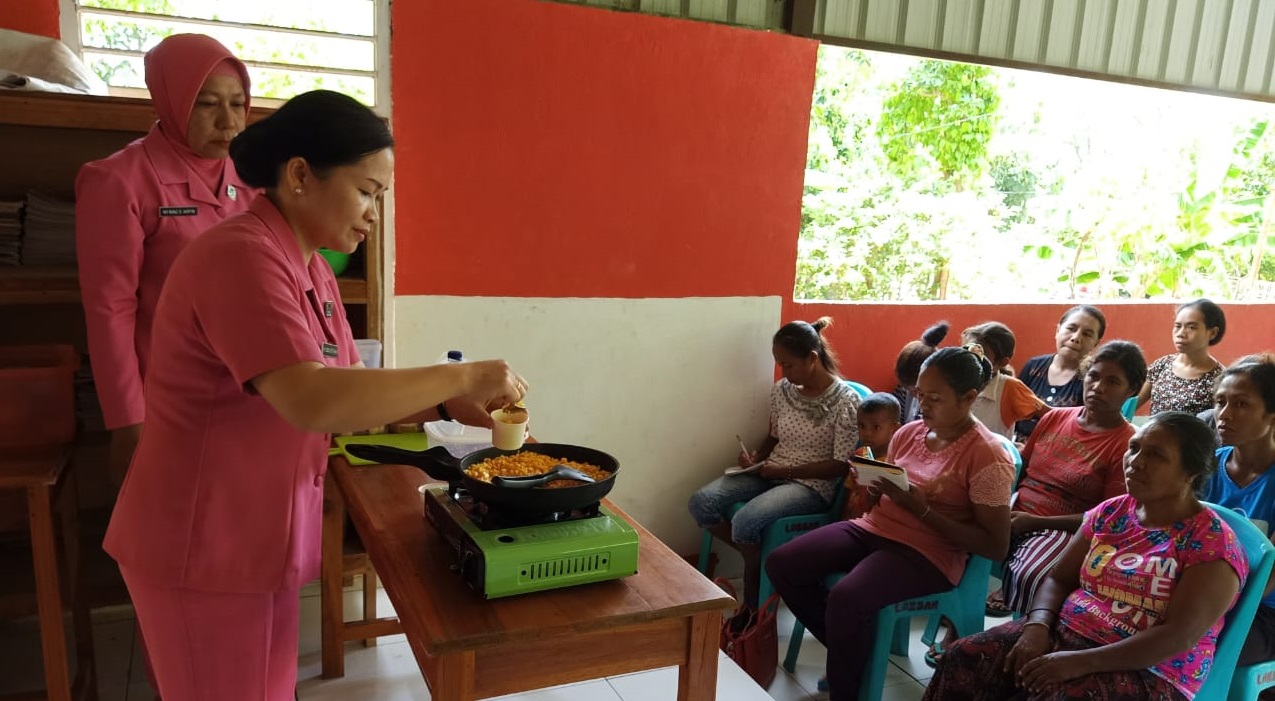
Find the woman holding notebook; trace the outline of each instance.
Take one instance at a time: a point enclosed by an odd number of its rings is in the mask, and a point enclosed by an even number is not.
[[[818,528],[776,549],[766,561],[767,574],[795,616],[828,648],[827,679],[831,701],[857,698],[871,644],[872,620],[880,608],[905,600],[950,589],[961,579],[969,553],[1000,559],[1007,553],[1009,534],[1009,500],[1015,469],[996,436],[972,416],[971,408],[992,373],[989,362],[962,348],[944,348],[924,362],[916,387],[922,420],[901,427],[891,439],[887,461],[907,470],[907,489],[881,478],[874,482],[880,501],[863,517]],[[830,591],[824,583],[827,576],[847,572]]]

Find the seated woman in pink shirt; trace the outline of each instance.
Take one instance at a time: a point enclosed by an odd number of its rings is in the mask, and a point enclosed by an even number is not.
[[[229,156],[230,141],[244,128],[249,104],[250,81],[245,65],[213,38],[195,33],[169,36],[145,55],[145,78],[158,119],[147,135],[106,158],[83,165],[76,180],[76,239],[79,276],[87,329],[89,355],[106,428],[112,431],[109,472],[118,485],[134,452],[145,416],[143,381],[149,365],[152,328],[161,290],[174,259],[191,240],[224,218],[248,209],[256,192],[241,181]]]
[[[864,517],[818,528],[774,550],[765,565],[774,587],[797,618],[828,648],[827,677],[831,701],[857,699],[872,640],[872,621],[880,608],[911,598],[951,589],[961,578],[970,552],[990,558],[1003,558],[1009,543],[1009,500],[1015,469],[997,437],[972,416],[971,407],[992,373],[989,362],[962,348],[943,348],[923,363],[916,385],[922,419],[903,426],[891,438],[887,460],[907,469],[908,490],[881,479],[875,484],[882,498]],[[829,591],[825,578],[837,572],[848,573]]]
[[[231,145],[232,158],[245,183],[266,190],[247,211],[223,221],[193,241],[176,259],[156,312],[147,382],[145,430],[115,507],[104,545],[119,564],[151,653],[159,690],[166,701],[197,699],[292,700],[297,670],[299,587],[319,574],[322,495],[330,433],[355,431],[392,422],[433,420],[444,414],[469,423],[490,423],[487,405],[520,400],[527,384],[501,360],[390,370],[361,368],[331,267],[315,252],[321,247],[352,253],[377,222],[376,196],[391,183],[394,143],[384,122],[369,109],[341,93],[316,91],[297,96],[271,116],[247,128]]]
[[[1105,501],[1085,513],[1079,528],[1032,601],[1027,617],[957,641],[940,662],[923,701],[1058,701],[1083,698],[1110,701],[1182,701],[1194,698],[1211,668],[1224,613],[1232,606],[1248,573],[1247,558],[1230,528],[1195,496],[1213,472],[1214,432],[1190,413],[1169,412],[1156,415],[1129,441],[1123,464],[1128,493]]]

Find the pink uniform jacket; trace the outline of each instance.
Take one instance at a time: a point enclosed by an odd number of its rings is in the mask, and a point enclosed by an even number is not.
[[[286,422],[249,384],[253,377],[306,360],[342,368],[359,360],[332,270],[317,253],[305,264],[298,242],[284,218],[267,198],[259,196],[248,211],[224,221],[191,242],[174,264],[155,316],[147,384],[145,430],[118,499],[104,543],[106,551],[138,577],[155,584],[209,591],[249,593],[295,588],[318,575],[323,484],[330,436],[302,431]]]
[[[228,158],[223,184],[215,194],[187,166],[156,125],[147,135],[107,158],[84,165],[76,180],[76,230],[79,277],[88,333],[89,355],[107,429],[112,429],[144,422],[143,382],[151,357],[149,349],[156,305],[172,263],[187,244],[204,231],[229,216],[247,209],[256,193],[241,182]]]

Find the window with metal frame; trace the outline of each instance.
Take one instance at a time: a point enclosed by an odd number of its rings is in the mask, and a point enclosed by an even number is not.
[[[216,38],[246,63],[252,80],[252,95],[258,103],[289,98],[312,89],[329,89],[346,93],[388,115],[389,0],[61,0],[63,39],[110,88],[113,94],[145,96],[143,55],[166,36],[177,33],[202,33]]]

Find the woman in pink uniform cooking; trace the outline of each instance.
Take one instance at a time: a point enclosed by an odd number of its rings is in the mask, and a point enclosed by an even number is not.
[[[146,81],[159,119],[147,135],[107,158],[84,165],[76,181],[77,256],[92,367],[106,427],[112,431],[110,474],[118,485],[135,449],[145,415],[143,382],[150,360],[150,340],[156,305],[171,264],[184,247],[198,235],[226,217],[247,209],[255,193],[239,179],[229,156],[229,143],[244,128],[249,102],[249,78],[245,65],[213,38],[196,34],[176,34],[163,40],[145,56]]]
[[[405,420],[434,420],[445,414],[465,422],[489,422],[486,405],[521,400],[527,384],[501,360],[390,370],[361,368],[331,269],[315,252],[320,247],[351,253],[377,224],[376,196],[389,186],[393,170],[393,141],[384,122],[366,107],[339,93],[316,91],[297,96],[271,116],[247,128],[230,147],[237,170],[249,186],[265,188],[247,212],[231,217],[194,240],[176,260],[156,312],[146,396],[147,424],[108,529],[104,548],[118,561],[148,644],[164,701],[292,698],[297,670],[299,587],[319,574],[321,502],[329,434]]]

